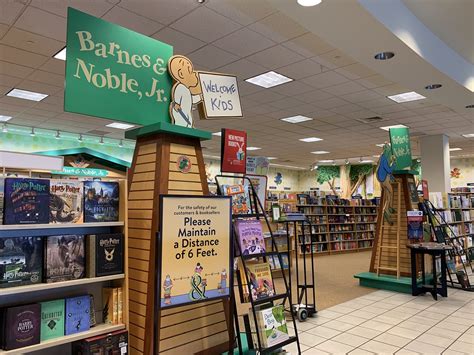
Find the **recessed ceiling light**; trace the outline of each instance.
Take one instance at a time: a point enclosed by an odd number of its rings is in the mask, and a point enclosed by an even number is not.
[[[263,149],[259,147],[254,147],[250,146],[252,147],[247,147],[247,150],[251,151]]]
[[[65,61],[66,59],[66,47],[65,47],[62,49],[53,56],[53,58],[54,58]]]
[[[9,116],[0,115],[0,122],[6,122],[8,121],[13,117]]]
[[[387,98],[398,103],[404,103],[423,99],[427,98],[415,92],[405,92],[407,93],[402,93],[394,95],[388,96],[387,97]]]
[[[25,90],[17,89],[13,89],[7,93],[6,96],[8,96],[23,99],[35,101],[40,101],[49,96],[46,94],[38,93]]]
[[[276,157],[267,157],[268,160],[275,160],[279,158]]]
[[[314,154],[321,155],[323,154],[327,154],[331,152],[325,151],[315,151],[310,153]]]
[[[332,163],[336,161],[332,160],[320,160],[317,162],[322,163]]]
[[[428,90],[432,90],[437,89],[442,87],[442,84],[432,84],[425,86],[425,89]]]
[[[469,133],[471,134],[463,134],[462,136],[466,138],[474,138],[474,133]]]
[[[106,127],[114,128],[119,129],[125,130],[128,129],[135,127],[135,125],[128,124],[124,123],[114,122],[113,123],[107,124]]]
[[[283,118],[281,120],[286,122],[296,124],[294,123],[299,123],[312,120],[314,119],[304,116],[300,115],[296,115],[291,117]]]
[[[269,72],[264,73],[257,76],[246,79],[245,81],[265,88],[270,88],[289,82],[294,80],[290,78],[280,74],[273,71],[269,71]]]
[[[394,128],[408,128],[408,127],[402,124],[398,124],[396,125],[387,126],[381,127],[379,128],[386,131],[389,131],[389,129]],[[383,148],[383,145],[382,146]]]
[[[474,108],[474,104],[470,104],[470,105],[465,106],[465,108]]]
[[[323,139],[315,137],[310,137],[306,138],[303,138],[298,140],[305,142],[313,142],[322,141]]]
[[[307,7],[315,6],[321,3],[322,0],[297,0],[297,3],[302,6]]]
[[[374,57],[375,59],[380,60],[387,60],[393,58],[395,54],[392,52],[386,51],[388,52],[383,52],[377,53]]]
[[[458,147],[452,147],[454,148],[449,148],[449,151],[460,151],[463,149]]]
[[[222,134],[222,132],[220,131],[218,132],[211,133],[213,134],[211,135],[217,136],[221,136]]]

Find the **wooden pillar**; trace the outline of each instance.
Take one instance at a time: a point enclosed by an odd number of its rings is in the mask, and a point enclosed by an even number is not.
[[[128,236],[129,316],[130,354],[173,354],[218,353],[229,349],[229,343],[233,337],[232,322],[227,319],[229,301],[216,300],[191,306],[180,307],[162,311],[160,323],[154,308],[156,267],[156,234],[159,229],[159,194],[208,195],[208,189],[202,152],[199,139],[166,133],[154,133],[148,136],[138,137],[132,165],[128,178],[129,187],[128,208]],[[192,163],[189,172],[181,172],[176,161],[182,156],[187,156]],[[153,349],[154,325],[156,321],[159,328],[159,349]]]

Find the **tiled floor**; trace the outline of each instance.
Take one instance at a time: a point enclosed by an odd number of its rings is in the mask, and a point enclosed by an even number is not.
[[[321,311],[314,318],[310,318],[305,322],[297,324],[301,350],[304,355],[321,354],[444,354],[474,354],[474,293],[449,289],[449,298],[439,297],[437,302],[429,295],[414,297],[410,295],[380,290]],[[285,348],[293,354],[297,354],[296,345]]]

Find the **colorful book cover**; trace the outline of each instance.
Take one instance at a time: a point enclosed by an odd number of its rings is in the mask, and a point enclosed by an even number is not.
[[[40,304],[31,304],[27,305],[7,308],[4,312],[3,321],[4,332],[3,346],[5,350],[11,350],[40,343],[40,317],[41,315]]]
[[[43,241],[42,237],[10,237],[6,238],[0,238],[0,288],[39,283],[42,281],[43,249]]]
[[[73,334],[89,330],[90,328],[90,298],[89,294],[84,296],[75,297],[71,298],[67,298],[65,302],[65,335]]]
[[[48,283],[64,281],[83,278],[85,277],[85,254],[84,235],[60,235],[58,236],[51,236],[45,237],[45,281]]]
[[[423,212],[421,211],[407,211],[407,231],[408,239],[422,239],[423,237]]]
[[[250,264],[250,263],[246,265],[247,269],[247,274],[250,284],[250,288],[253,301],[254,300],[270,297],[275,295],[275,293],[271,271],[269,263],[264,263]],[[242,275],[242,280],[246,280],[244,275]]]
[[[237,220],[235,223],[235,227],[239,238],[239,242],[241,250],[242,255],[251,255],[256,254],[265,253],[265,243],[263,234],[262,223],[258,220]]]
[[[4,208],[4,224],[10,225],[13,224],[49,224],[49,202],[50,184],[49,180],[25,178],[5,178],[5,185]]]
[[[41,341],[52,339],[64,336],[65,326],[64,322],[65,316],[65,303],[64,299],[58,299],[60,300],[55,300],[41,303],[41,328],[40,337]]]
[[[83,183],[78,181],[54,180],[50,180],[50,223],[83,223]]]
[[[95,277],[124,273],[124,236],[120,233],[115,233],[113,234],[104,234],[90,235],[87,239],[87,271],[88,277]]]
[[[103,288],[102,292],[103,310],[103,322],[107,324],[117,324],[118,308],[118,302],[117,298],[118,296],[118,292],[116,292],[116,288]]]
[[[222,185],[223,195],[232,197],[232,214],[245,214],[250,213],[251,209],[250,204],[250,199],[248,191],[248,188],[243,185]]]
[[[93,337],[74,342],[72,345],[72,355],[118,355],[128,354],[128,331],[124,330],[120,330],[114,332]]]
[[[90,181],[84,181],[84,222],[105,222],[118,221],[119,217],[119,186],[118,182]]]
[[[258,330],[260,334],[263,341],[263,346],[266,348],[274,346],[288,339],[289,339],[289,335],[288,330],[286,323],[284,305],[278,305],[273,307],[265,309],[260,310],[257,312],[257,316]]]

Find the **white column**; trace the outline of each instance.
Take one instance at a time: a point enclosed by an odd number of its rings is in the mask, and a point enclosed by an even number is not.
[[[421,159],[422,175],[423,179],[427,180],[430,193],[431,192],[450,192],[451,188],[450,183],[450,162],[449,137],[445,135],[441,135],[424,136],[420,137]]]

